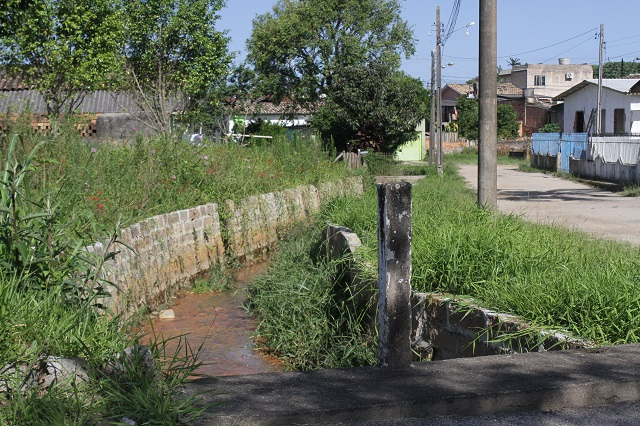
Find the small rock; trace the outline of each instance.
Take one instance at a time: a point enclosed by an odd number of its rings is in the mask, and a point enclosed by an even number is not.
[[[77,358],[50,357],[43,360],[40,364],[38,370],[38,375],[41,376],[41,386],[48,387],[59,382],[70,380],[87,381],[89,377],[85,369],[85,364],[84,360]]]
[[[175,314],[173,310],[171,309],[166,309],[168,310],[163,310],[159,312],[158,317],[160,319],[171,319],[175,318]]]
[[[122,353],[118,355],[117,359],[110,361],[106,368],[107,373],[117,372],[118,373],[125,373],[136,369],[139,365],[146,374],[155,375],[153,355],[150,349],[143,345],[135,345],[127,348]]]

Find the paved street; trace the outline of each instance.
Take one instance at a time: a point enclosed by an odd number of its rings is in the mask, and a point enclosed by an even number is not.
[[[585,232],[597,237],[629,242],[640,246],[640,197],[626,197],[543,173],[527,173],[518,171],[515,165],[498,165],[498,207],[502,212],[518,214],[531,221],[564,226]],[[460,173],[473,188],[477,189],[477,165],[460,165]]]

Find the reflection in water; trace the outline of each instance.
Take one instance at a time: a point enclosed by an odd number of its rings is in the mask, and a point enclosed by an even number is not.
[[[243,306],[246,300],[245,288],[248,282],[267,268],[267,262],[242,268],[236,276],[236,283],[232,289],[218,293],[196,294],[188,293],[179,299],[175,299],[172,308],[175,313],[175,319],[152,319],[154,329],[157,335],[166,338],[185,334],[187,342],[195,351],[204,341],[204,348],[200,361],[205,364],[196,371],[196,373],[214,376],[225,376],[283,371],[283,367],[269,360],[253,349],[251,334],[255,329],[256,323],[246,312]],[[168,343],[167,354],[173,354],[179,339],[175,339]],[[148,323],[143,330],[145,334],[150,333],[152,327]]]

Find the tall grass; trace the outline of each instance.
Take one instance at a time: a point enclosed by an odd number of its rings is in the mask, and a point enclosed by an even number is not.
[[[476,208],[474,196],[452,167],[446,169],[443,179],[428,173],[425,179],[413,187],[413,287],[420,291],[434,291],[473,296],[487,307],[519,315],[539,325],[564,328],[574,334],[602,344],[640,342],[640,248],[594,238],[564,229],[528,223],[515,216],[495,215]],[[376,204],[375,192],[370,190],[362,200],[343,200],[332,204],[325,214],[327,220],[350,227],[361,236],[369,254],[369,261],[375,265],[377,261]]]
[[[294,187],[303,184],[316,184],[323,181],[340,179],[351,173],[341,164],[334,164],[318,143],[311,141],[291,143],[284,138],[274,138],[273,142],[249,147],[234,143],[222,144],[207,142],[200,146],[162,136],[150,138],[139,137],[126,143],[115,143],[82,140],[72,132],[65,132],[59,135],[45,137],[30,133],[24,136],[23,153],[29,152],[38,143],[43,144],[33,163],[36,175],[35,183],[42,184],[50,191],[57,191],[69,207],[68,211],[83,212],[87,217],[80,222],[86,224],[97,223],[108,227],[121,220],[135,221],[159,214],[207,203],[222,203],[227,199],[238,200],[248,196]],[[6,157],[8,145],[0,142],[0,154]],[[81,226],[77,232],[84,233]]]
[[[318,256],[321,225],[317,224],[299,229],[280,244],[279,249],[267,272],[258,277],[249,287],[250,310],[261,320],[255,334],[258,343],[279,359],[291,370],[309,370],[321,368],[333,368],[375,364],[377,357],[377,348],[374,337],[369,331],[363,317],[364,312],[340,282],[340,262],[327,260]]]

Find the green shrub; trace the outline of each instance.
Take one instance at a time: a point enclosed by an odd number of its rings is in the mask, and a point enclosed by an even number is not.
[[[543,133],[557,133],[561,132],[561,129],[559,124],[555,123],[547,123],[542,127],[538,129],[538,132]]]

